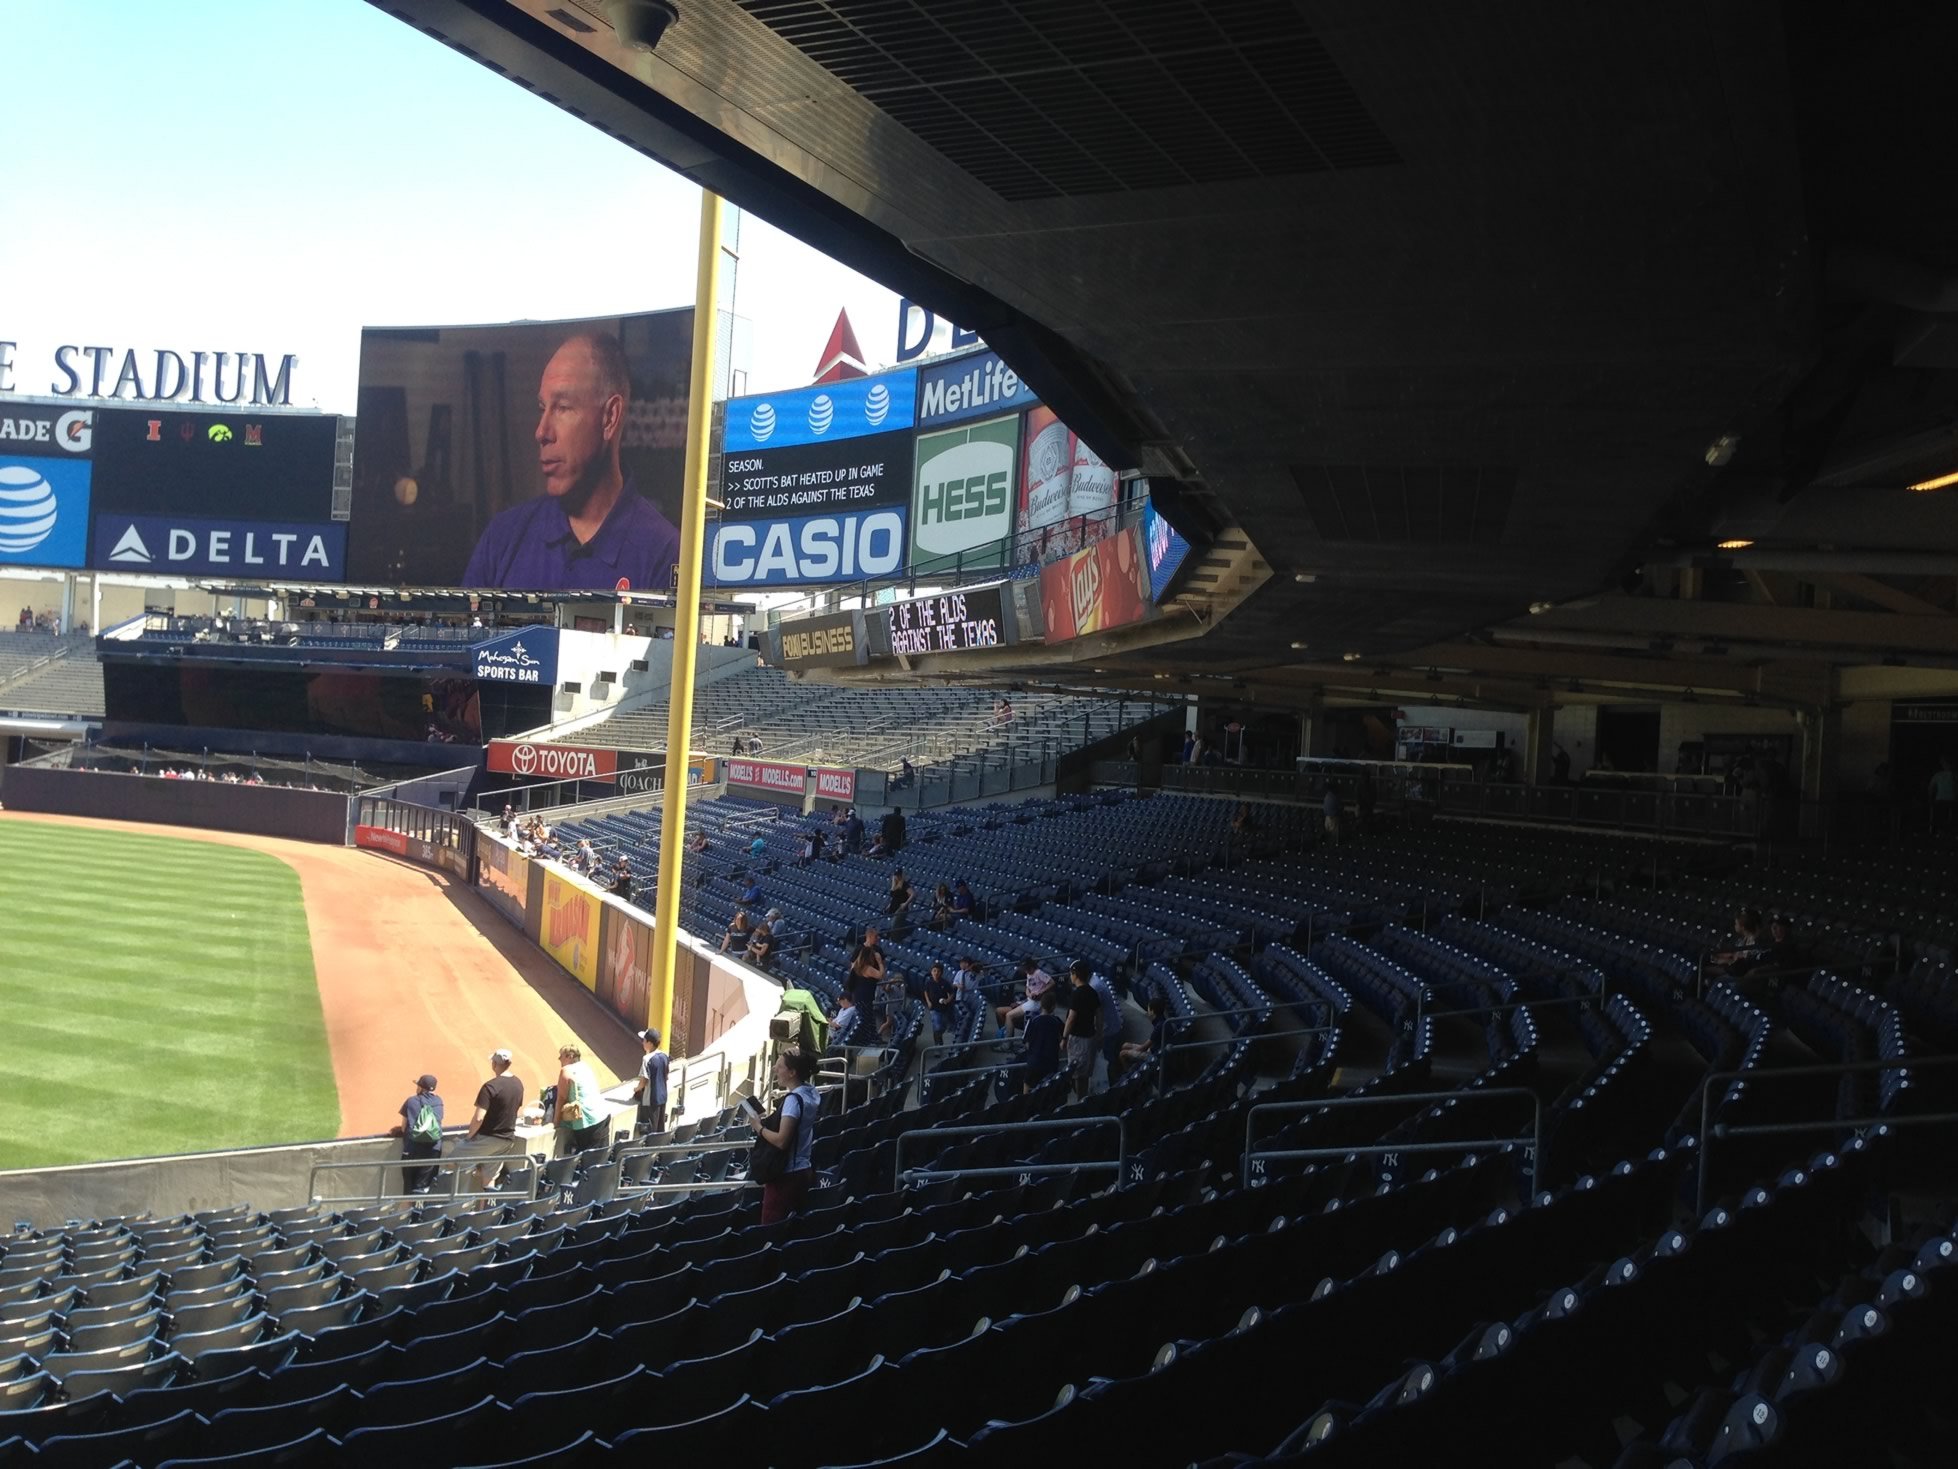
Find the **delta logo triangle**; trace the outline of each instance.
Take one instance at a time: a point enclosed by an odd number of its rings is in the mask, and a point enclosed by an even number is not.
[[[108,558],[115,562],[150,564],[154,558],[133,523],[117,541]]]

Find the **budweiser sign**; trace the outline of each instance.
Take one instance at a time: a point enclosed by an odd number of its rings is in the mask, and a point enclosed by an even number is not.
[[[527,741],[494,740],[489,746],[488,769],[492,772],[547,779],[609,779],[616,773],[618,766],[617,750]]]

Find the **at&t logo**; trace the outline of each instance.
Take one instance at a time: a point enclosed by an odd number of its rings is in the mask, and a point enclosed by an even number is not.
[[[822,435],[832,426],[835,416],[835,405],[829,394],[818,394],[811,402],[808,413],[808,423],[813,434]]]
[[[774,434],[776,423],[776,414],[771,404],[765,401],[756,405],[750,416],[750,433],[757,442],[764,442]]]
[[[889,390],[886,384],[879,382],[871,388],[865,399],[865,417],[873,427],[881,424],[889,413],[891,402]]]

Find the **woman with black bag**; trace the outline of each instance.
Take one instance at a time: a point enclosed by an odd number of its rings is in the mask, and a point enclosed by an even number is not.
[[[787,1046],[779,1053],[775,1068],[776,1086],[786,1091],[779,1109],[767,1120],[751,1116],[748,1123],[758,1138],[751,1155],[750,1178],[763,1184],[761,1223],[769,1225],[797,1213],[809,1190],[813,1175],[813,1150],[820,1097],[809,1081],[815,1070],[815,1056],[798,1046]]]

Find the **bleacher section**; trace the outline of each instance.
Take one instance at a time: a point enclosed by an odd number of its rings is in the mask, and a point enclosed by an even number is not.
[[[1115,980],[1131,1034],[1148,997],[1168,1002],[1173,1049],[1143,1057],[1079,1100],[1059,1076],[1026,1090],[980,993],[963,994],[946,1046],[923,1061],[923,1007],[899,1000],[869,1077],[828,1084],[814,1150],[820,1181],[796,1217],[762,1226],[731,1112],[549,1164],[540,1199],[255,1210],[246,1204],[186,1218],[38,1222],[0,1247],[0,1464],[398,1463],[596,1465],[716,1455],[758,1465],[1024,1465],[1063,1455],[1147,1464],[1742,1466],[1942,1463],[1954,1425],[1942,1381],[1958,1337],[1958,1267],[1948,1133],[1912,1125],[1948,1101],[1954,1074],[1923,1063],[1957,1010],[1947,960],[1845,922],[1869,962],[1826,972],[1776,961],[1729,979],[1706,969],[1718,924],[1681,902],[1757,876],[1806,892],[1799,863],[1756,874],[1719,849],[1446,822],[1333,847],[1298,809],[1261,808],[1247,837],[1223,802],[1107,795],[918,816],[897,859],[920,889],[963,875],[985,911],[940,930],[902,925],[887,945],[893,970],[969,953],[1002,975],[1018,958],[1087,958]],[[802,822],[742,801],[691,808],[712,847],[687,861],[681,919],[703,936],[720,931],[757,834],[765,902],[791,915],[781,975],[833,994],[846,938],[883,910],[891,862],[796,863]],[[658,828],[635,814],[570,827],[651,870]],[[1870,883],[1943,872],[1946,853],[1856,858]],[[1777,1069],[1862,1057],[1911,1060],[1906,1069],[1775,1081]],[[1735,1135],[1751,1122],[1817,1129]]]
[[[795,683],[780,669],[757,667],[695,689],[694,728],[714,754],[726,753],[736,736],[759,743],[761,757],[898,770],[902,758],[919,765],[984,754],[1007,745],[1052,742],[1062,749],[1093,743],[1152,717],[1160,709],[1144,700],[1117,701],[1034,693],[1014,697],[1011,722],[995,722],[993,691],[963,689],[891,688],[864,689]],[[599,727],[620,748],[659,749],[667,737],[668,701],[663,700],[609,716]],[[596,738],[589,727],[579,737]]]
[[[101,718],[104,712],[102,672],[92,639],[85,634],[51,635],[18,633],[0,636],[0,711],[16,714],[86,718]]]

